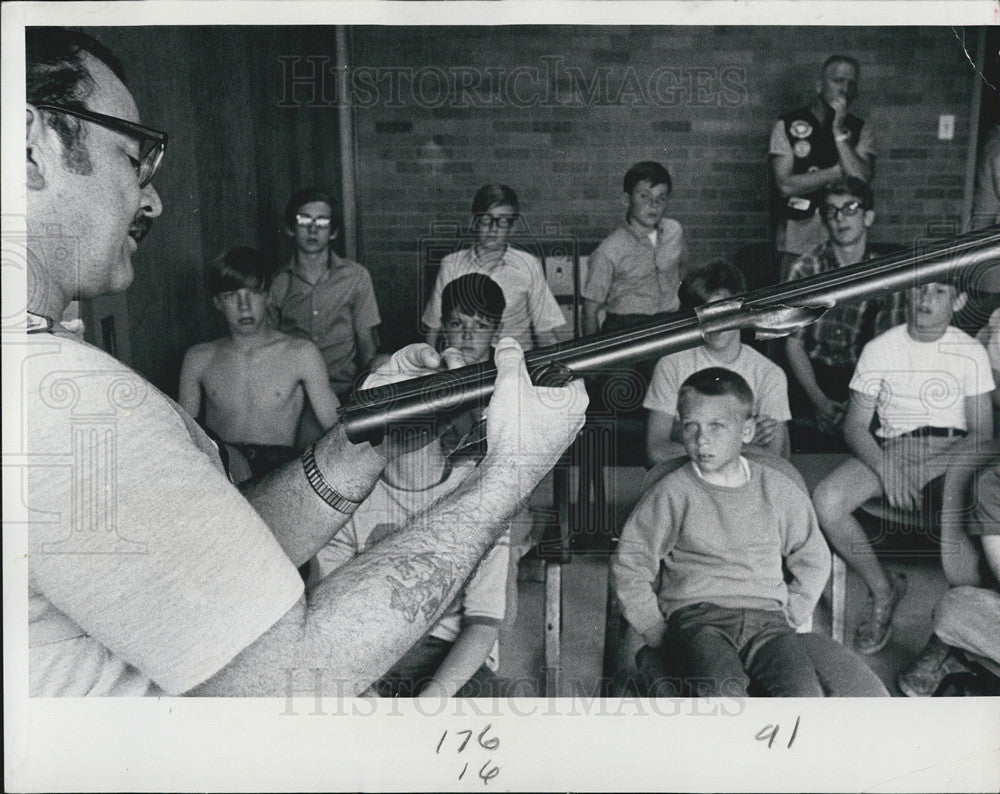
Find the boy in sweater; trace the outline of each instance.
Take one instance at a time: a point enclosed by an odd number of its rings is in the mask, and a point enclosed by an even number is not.
[[[688,463],[660,480],[644,497],[626,523],[612,566],[617,594],[627,621],[643,635],[649,647],[669,649],[667,668],[679,674],[684,692],[698,696],[746,696],[752,679],[772,696],[823,696],[823,690],[812,663],[794,630],[808,622],[830,572],[830,556],[802,481],[783,458],[749,460],[740,453],[754,435],[753,394],[741,375],[715,366],[692,374],[681,386],[678,407]],[[787,585],[783,573],[783,560],[792,578]]]

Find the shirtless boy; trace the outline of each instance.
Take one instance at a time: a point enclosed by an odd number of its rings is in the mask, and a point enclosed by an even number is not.
[[[297,424],[307,395],[325,430],[337,422],[338,401],[328,382],[325,363],[317,347],[309,340],[293,337],[273,328],[268,314],[270,273],[260,253],[248,247],[234,248],[214,264],[209,273],[209,284],[215,306],[227,321],[229,336],[196,345],[187,351],[181,370],[179,401],[183,407],[227,443],[236,447],[247,459],[253,476],[259,476],[292,457]]]

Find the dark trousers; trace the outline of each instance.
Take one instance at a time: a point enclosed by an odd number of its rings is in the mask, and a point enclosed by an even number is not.
[[[257,478],[278,468],[294,458],[296,454],[294,448],[282,446],[244,443],[233,445],[242,453],[250,468],[253,478]]]
[[[824,693],[811,658],[781,612],[757,609],[727,608],[704,602],[683,607],[670,615],[665,642],[672,655],[672,660],[686,693],[701,697],[720,696],[746,696],[752,680],[774,697],[822,697]]]
[[[793,452],[844,452],[849,450],[843,438],[841,426],[830,427],[818,421],[814,407],[803,388],[790,373],[788,378],[790,407],[793,418],[790,427],[790,432]],[[850,395],[849,384],[854,372],[854,366],[831,366],[815,361],[812,364],[817,383],[822,391],[829,399],[846,404]]]

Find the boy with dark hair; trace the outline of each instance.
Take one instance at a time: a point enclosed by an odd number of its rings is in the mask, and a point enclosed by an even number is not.
[[[769,456],[750,460],[742,456],[742,448],[754,437],[753,394],[743,377],[729,370],[715,366],[692,374],[681,386],[678,406],[684,445],[690,461],[661,479],[647,492],[627,521],[611,567],[617,592],[626,620],[641,633],[650,647],[667,649],[671,657],[665,668],[678,671],[684,691],[699,696],[745,696],[752,678],[772,696],[822,696],[823,690],[810,659],[793,630],[808,623],[830,572],[830,557],[801,477],[786,461]],[[783,562],[792,579],[786,585]]]
[[[224,441],[238,448],[247,460],[253,475],[258,476],[293,458],[296,427],[307,395],[321,424],[327,429],[336,423],[338,403],[326,377],[326,369],[318,349],[309,341],[275,331],[268,316],[270,271],[262,255],[252,248],[236,247],[217,260],[209,270],[208,281],[214,304],[227,322],[228,336],[189,348],[181,368],[179,402],[193,416],[198,418],[204,406],[204,424]]]
[[[971,454],[989,442],[993,432],[991,394],[994,384],[986,350],[975,340],[950,324],[953,316],[966,303],[967,295],[949,283],[931,283],[909,290],[910,309],[907,321],[866,344],[849,385],[851,394],[844,423],[844,438],[854,454],[817,485],[813,498],[822,529],[843,560],[860,574],[872,594],[869,613],[857,630],[855,646],[862,654],[877,654],[890,640],[893,612],[905,593],[905,579],[900,575],[887,576],[854,512],[866,500],[884,495],[891,507],[912,510],[919,506],[923,488],[944,473],[949,464]],[[870,428],[876,413],[879,424],[873,437]]]
[[[504,682],[495,675],[498,665],[498,636],[507,611],[511,580],[516,600],[516,577],[510,577],[511,539],[509,530],[487,554],[464,589],[423,640],[413,647],[372,689],[381,696],[501,696]],[[460,485],[477,464],[479,458],[466,456],[451,458],[447,454],[456,434],[461,438],[472,429],[481,412],[464,412],[443,436],[423,448],[402,455],[388,464],[371,495],[345,526],[315,557],[320,578],[389,535],[393,526],[398,526]],[[489,360],[505,306],[503,290],[487,276],[472,272],[448,283],[441,292],[442,328],[446,347],[461,350],[467,365]]]
[[[669,173],[661,163],[647,161],[633,164],[623,178],[626,214],[625,223],[606,237],[589,258],[587,278],[582,290],[584,334],[593,334],[599,330],[599,310],[605,310],[606,318],[600,330],[611,331],[629,327],[660,313],[676,311],[678,307],[677,291],[681,280],[685,251],[682,227],[677,221],[664,217],[672,185]]]
[[[318,188],[308,188],[291,195],[284,212],[285,233],[293,240],[295,248],[291,261],[275,275],[270,294],[280,330],[304,334],[318,346],[325,362],[331,387],[343,401],[353,389],[356,375],[371,365],[378,347],[377,327],[381,322],[370,274],[361,264],[338,257],[331,246],[339,231],[334,215],[336,203],[332,195]]]
[[[705,335],[704,345],[664,356],[657,362],[643,405],[650,412],[646,432],[646,446],[648,462],[653,465],[681,454],[681,425],[678,418],[678,398],[681,385],[691,374],[708,367],[723,366],[740,374],[750,385],[754,395],[753,406],[755,433],[750,443],[774,454],[787,457],[789,453],[787,422],[791,418],[787,393],[787,379],[781,368],[754,349],[741,342],[740,331],[736,329]],[[682,308],[692,309],[714,301],[728,299],[745,291],[742,274],[726,262],[717,260],[691,273],[681,286],[679,294]]]
[[[835,305],[814,323],[793,333],[786,339],[785,350],[792,379],[791,399],[797,448],[838,448],[842,446],[841,427],[849,395],[848,384],[863,346],[870,339],[905,321],[903,293],[896,293],[880,299]],[[864,181],[848,177],[833,183],[821,194],[819,214],[829,233],[829,240],[810,253],[795,260],[788,274],[788,280],[804,278],[857,264],[878,255],[868,241],[868,231],[875,219],[871,189]]]
[[[488,276],[478,273],[471,273],[460,277],[448,283],[442,292],[441,299],[442,328],[445,339],[446,347],[454,347],[463,352],[467,364],[476,363],[488,360],[490,353],[490,345],[499,330],[506,302],[501,288]]]

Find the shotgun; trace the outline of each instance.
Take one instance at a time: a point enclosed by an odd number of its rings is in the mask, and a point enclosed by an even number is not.
[[[833,305],[862,301],[932,282],[959,280],[964,289],[975,289],[998,276],[989,270],[1000,270],[1000,225],[930,244],[920,250],[901,252],[807,278],[763,288],[691,310],[664,315],[624,331],[591,335],[526,352],[525,364],[534,385],[559,386],[579,377],[702,345],[704,334],[735,329],[752,329],[759,340],[783,337],[816,320]],[[381,441],[388,426],[416,429],[432,427],[466,409],[487,404],[497,372],[492,361],[357,392],[338,412],[348,437],[354,443]]]

